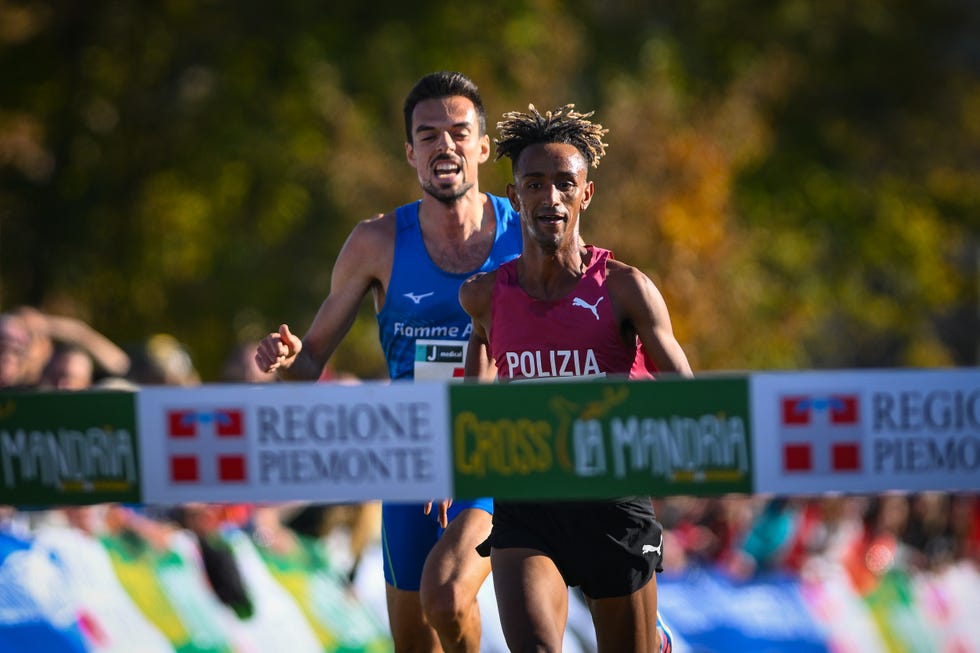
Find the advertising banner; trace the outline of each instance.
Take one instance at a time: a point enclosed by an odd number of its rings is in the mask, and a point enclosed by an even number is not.
[[[658,575],[658,606],[670,628],[684,639],[688,650],[704,653],[721,653],[735,651],[828,653],[833,650],[827,643],[822,629],[809,612],[800,594],[798,579],[776,575],[761,575],[745,582],[736,581],[715,570],[692,568],[680,574]]]
[[[344,578],[334,570],[321,542],[307,536],[299,536],[296,541],[296,549],[288,551],[277,551],[270,547],[262,547],[258,551],[271,574],[299,606],[313,628],[323,651],[334,651],[338,653],[391,653],[393,646],[387,624],[382,624],[347,585]]]
[[[109,553],[97,537],[75,527],[57,524],[57,520],[50,520],[39,528],[34,545],[62,563],[62,569],[57,581],[58,595],[69,597],[77,604],[77,612],[92,653],[175,653],[174,647],[163,634],[144,614],[126,591],[116,574]]]
[[[57,392],[42,393],[14,392],[0,393],[0,503],[23,505],[88,504],[103,502],[139,502],[139,450],[135,426],[135,395],[128,392],[111,391]]]
[[[132,533],[123,532],[117,535],[106,534],[101,538],[114,570],[122,586],[145,616],[166,637],[177,653],[235,653],[229,626],[230,618],[209,586],[197,563],[187,552],[190,546],[170,543],[169,548],[158,548]],[[186,540],[189,536],[182,533],[178,537]]]
[[[636,494],[717,496],[732,493],[759,493],[789,496],[834,492],[859,493],[980,490],[980,369],[949,369],[763,373],[649,381],[582,381],[523,384],[461,384],[430,380],[412,383],[213,385],[194,387],[148,387],[138,391],[0,392],[0,503],[28,506],[114,502],[143,503],[309,501],[420,501],[447,496],[543,499],[606,498]],[[437,343],[419,354],[433,364],[456,364],[459,352]]]
[[[214,385],[197,388],[145,388],[139,393],[139,430],[145,447],[143,468],[146,503],[292,501],[346,502],[378,499],[416,501],[452,496],[450,483],[446,385],[441,383],[335,385],[310,383],[294,383],[258,386]]]
[[[87,653],[86,638],[79,620],[78,607],[70,597],[60,590],[61,569],[58,561],[50,556],[48,552],[10,534],[0,531],[0,651],[7,653]]]
[[[957,370],[804,372],[755,374],[751,377],[753,417],[756,441],[766,440],[771,445],[755,449],[756,492],[790,495],[829,492],[875,493],[894,490],[909,491],[980,491],[980,369]]]
[[[748,408],[748,385],[745,377],[646,381],[539,383],[488,385],[454,385],[450,387],[455,496],[542,499],[598,498],[637,495],[751,493],[752,440]]]

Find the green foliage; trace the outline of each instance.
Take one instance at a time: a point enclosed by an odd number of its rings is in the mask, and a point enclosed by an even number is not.
[[[609,154],[595,174],[597,197],[583,224],[584,235],[650,274],[666,296],[679,337],[698,369],[976,365],[978,343],[977,274],[980,251],[980,10],[969,0],[874,2],[781,0],[766,2],[504,1],[478,7],[462,4],[422,10],[411,3],[234,3],[211,0],[52,2],[0,3],[0,295],[3,309],[23,302],[76,314],[118,342],[129,345],[163,330],[188,344],[205,380],[215,380],[225,355],[241,339],[255,339],[284,321],[303,331],[328,289],[332,261],[355,222],[418,197],[417,181],[404,159],[401,99],[418,76],[435,69],[459,69],[474,77],[486,97],[490,129],[505,110],[575,103],[609,127]],[[384,375],[369,301],[333,363],[366,378]],[[486,165],[481,187],[501,193],[511,171],[502,163]]]

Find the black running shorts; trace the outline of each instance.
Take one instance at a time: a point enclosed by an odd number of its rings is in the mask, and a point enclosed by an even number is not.
[[[492,532],[489,537],[478,549],[481,555],[488,556],[491,548],[533,548],[552,558],[568,586],[579,586],[588,597],[597,599],[629,595],[644,586],[656,571],[663,571],[663,545],[662,526],[656,521],[650,498],[632,498],[624,500],[584,502],[523,502],[495,501]]]

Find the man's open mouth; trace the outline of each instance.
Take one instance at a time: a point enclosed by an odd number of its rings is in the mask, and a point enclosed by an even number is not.
[[[456,176],[462,169],[458,163],[449,161],[442,161],[434,165],[434,174],[441,177]]]
[[[539,221],[553,224],[563,222],[566,220],[565,216],[556,214],[545,214],[536,216],[536,219]]]

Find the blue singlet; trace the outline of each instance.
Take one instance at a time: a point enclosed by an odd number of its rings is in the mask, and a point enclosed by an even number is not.
[[[522,245],[520,219],[506,198],[487,194],[496,218],[495,240],[489,256],[479,268],[470,272],[457,274],[445,272],[432,261],[424,244],[418,218],[419,201],[399,207],[396,211],[396,238],[391,276],[384,304],[377,316],[381,344],[392,380],[447,380],[462,376],[466,347],[471,329],[471,320],[459,305],[458,294],[463,281],[478,272],[495,270],[500,264],[519,256]],[[437,506],[428,517],[422,513],[422,504],[401,504],[385,502],[382,508],[382,536],[385,581],[396,588],[418,592],[424,561],[442,532],[437,521]],[[450,519],[464,509],[476,507],[492,514],[492,498],[484,498],[471,501],[454,501],[449,514]]]

